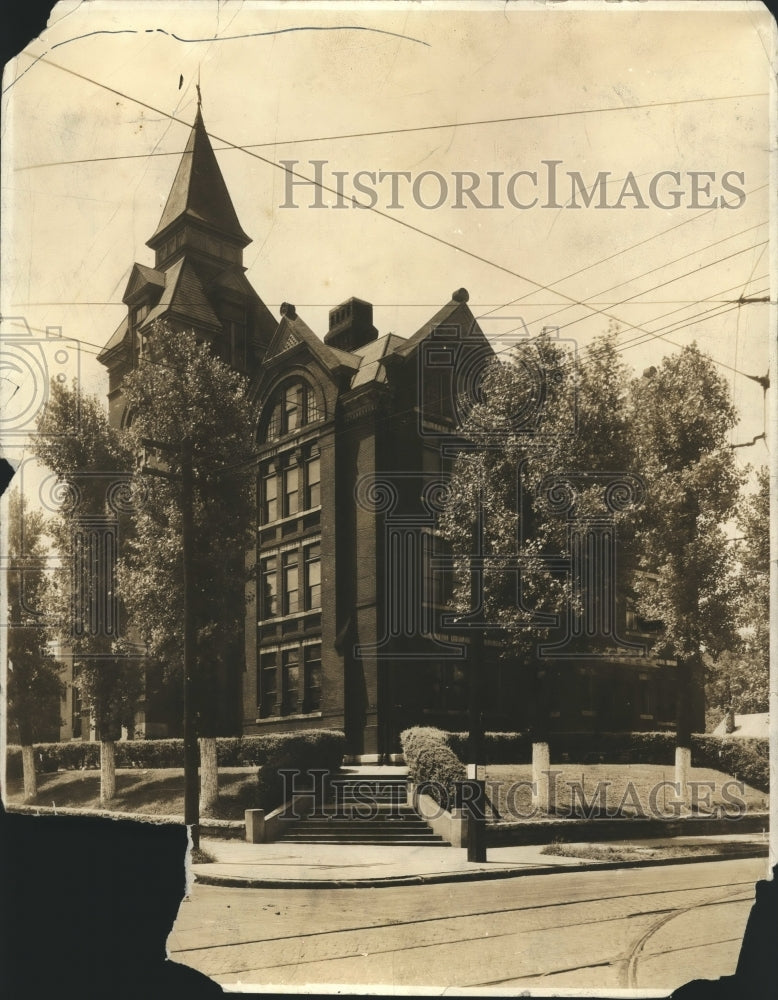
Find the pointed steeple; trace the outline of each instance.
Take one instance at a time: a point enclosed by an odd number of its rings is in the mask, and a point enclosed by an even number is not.
[[[198,106],[192,130],[158,226],[147,245],[157,252],[157,267],[170,256],[170,252],[186,243],[192,246],[202,245],[202,238],[190,238],[197,232],[223,238],[239,252],[251,241],[241,227],[203,122],[198,91]],[[175,244],[170,246],[171,236]]]

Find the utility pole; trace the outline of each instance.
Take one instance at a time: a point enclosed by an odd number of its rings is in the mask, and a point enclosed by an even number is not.
[[[194,694],[194,679],[196,667],[196,654],[192,551],[194,529],[193,504],[194,475],[191,438],[185,437],[179,446],[150,439],[142,439],[143,446],[165,453],[175,453],[180,460],[180,475],[143,464],[142,472],[181,484],[183,613],[183,717],[184,739],[184,820],[191,833],[193,847],[199,847],[199,749],[197,739],[197,715]]]
[[[195,634],[195,619],[193,605],[193,589],[194,577],[192,564],[193,520],[193,472],[191,439],[185,438],[181,446],[182,567],[183,577],[183,658],[184,680],[183,688],[184,764],[185,795],[184,802],[184,818],[186,826],[190,829],[193,847],[199,848],[199,751],[197,738],[196,708],[193,702],[193,690],[196,659]]]
[[[485,781],[478,778],[478,765],[483,762],[483,678],[484,662],[483,567],[476,568],[478,556],[483,553],[482,524],[482,508],[478,509],[473,522],[471,542],[470,597],[471,613],[475,616],[468,649],[469,667],[469,714],[468,755],[469,761],[467,783],[469,787],[467,837],[467,861],[482,863],[486,861],[486,798]]]

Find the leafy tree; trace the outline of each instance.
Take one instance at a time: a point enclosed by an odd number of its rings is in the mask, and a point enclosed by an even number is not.
[[[33,750],[33,742],[59,737],[60,703],[64,687],[59,675],[59,666],[49,648],[50,635],[45,610],[49,587],[44,565],[48,550],[45,537],[44,518],[40,511],[31,509],[23,494],[14,489],[8,499],[9,542],[8,553],[8,627],[7,711],[12,734],[15,729],[22,751],[25,801],[33,798],[37,790]]]
[[[549,567],[548,557],[569,557],[570,529],[582,525],[591,514],[603,514],[603,484],[610,474],[629,472],[634,464],[628,427],[628,375],[615,347],[615,330],[598,339],[577,359],[568,355],[557,341],[545,334],[521,345],[507,361],[496,360],[485,373],[479,396],[460,431],[470,445],[456,460],[447,504],[440,521],[441,533],[451,546],[458,564],[453,604],[463,616],[473,607],[470,566],[477,523],[482,520],[482,553],[490,556],[518,558],[521,565],[521,588],[518,594],[516,569],[491,569],[483,574],[483,604],[486,620],[498,626],[504,655],[530,674],[532,692],[530,710],[535,760],[547,760],[548,692],[543,676],[547,663],[537,655],[539,642],[549,639],[556,619],[570,608],[577,615],[594,595]],[[567,481],[576,495],[565,519],[549,507],[549,490]],[[616,530],[624,537],[623,554],[629,555],[631,504],[613,513]],[[619,577],[626,584],[629,574]],[[535,781],[542,768],[536,767]]]
[[[637,541],[640,551],[640,566],[648,572],[637,580],[637,610],[642,617],[663,622],[663,631],[656,648],[677,658],[677,756],[676,780],[685,785],[690,758],[691,731],[703,716],[703,652],[714,658],[733,646],[736,636],[734,555],[722,527],[734,510],[742,480],[727,439],[737,420],[726,382],[719,376],[711,360],[693,343],[649,370],[632,384],[631,427],[640,471],[646,482],[647,498],[640,519]]]
[[[744,536],[743,545],[739,552],[744,597],[740,603],[746,670],[750,681],[736,699],[741,712],[764,712],[768,710],[769,693],[769,653],[770,631],[769,614],[770,524],[770,488],[768,467],[764,466],[757,472],[757,490],[746,500],[739,520]]]
[[[128,438],[137,454],[149,440],[165,445],[156,453],[157,464],[173,478],[151,477],[136,469],[136,532],[121,566],[120,586],[134,622],[151,654],[166,664],[170,674],[182,674],[184,596],[182,570],[182,442],[190,442],[193,476],[192,502],[194,530],[191,560],[195,585],[191,610],[196,622],[196,673],[193,679],[194,704],[203,770],[203,807],[208,808],[216,797],[215,737],[239,730],[241,720],[229,716],[224,709],[235,703],[242,670],[246,572],[244,559],[256,518],[250,459],[255,451],[244,378],[214,356],[208,344],[199,343],[194,333],[157,323],[149,335],[140,365],[124,379],[123,390],[132,419]]]
[[[52,380],[49,401],[37,424],[38,435],[34,445],[36,457],[56,475],[59,512],[50,522],[52,536],[61,557],[62,568],[56,576],[50,602],[59,640],[72,651],[74,679],[95,722],[101,743],[101,799],[108,802],[115,793],[114,743],[120,736],[122,724],[132,728],[135,709],[142,692],[142,678],[138,661],[128,659],[101,619],[95,628],[76,629],[76,624],[107,597],[113,596],[112,570],[98,559],[93,536],[83,530],[90,520],[109,514],[109,487],[121,482],[130,465],[130,454],[123,444],[119,432],[109,426],[106,414],[98,398],[82,394],[75,383],[70,387]],[[95,567],[95,572],[73,572],[77,564]]]
[[[736,604],[739,631],[732,649],[727,651],[714,662],[709,663],[706,691],[709,707],[720,712],[760,713],[768,711],[769,687],[769,472],[766,466],[757,471],[756,490],[744,500],[737,519],[744,538],[736,551],[738,592]]]

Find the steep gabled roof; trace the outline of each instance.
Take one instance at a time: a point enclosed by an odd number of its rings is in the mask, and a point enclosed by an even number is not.
[[[157,289],[164,289],[166,283],[164,272],[155,269],[136,262],[133,265],[122,300],[126,303],[137,293],[150,286]]]
[[[185,258],[180,258],[165,272],[166,284],[159,302],[149,313],[140,328],[145,330],[156,320],[166,316],[171,316],[184,321],[190,321],[195,325],[221,329],[221,324],[206,296],[196,271]]]
[[[330,371],[345,367],[355,370],[359,367],[359,358],[349,353],[324,344],[305,323],[292,307],[286,305],[282,307],[282,318],[270,343],[264,359],[264,364],[301,344],[305,344],[311,353]]]
[[[388,380],[383,362],[385,358],[399,349],[406,343],[405,339],[395,334],[390,333],[360,348],[353,353],[361,359],[360,367],[353,377],[351,383],[351,389],[373,382],[383,383]]]
[[[114,332],[109,340],[97,355],[97,360],[102,361],[106,355],[114,349],[122,344],[127,334],[129,326],[128,316],[125,315]]]
[[[406,357],[437,328],[450,323],[458,312],[461,314],[457,317],[464,335],[468,337],[473,336],[475,331],[482,335],[474,316],[467,305],[467,294],[464,289],[455,293],[460,298],[454,298],[444,306],[414,334],[403,343],[394,353],[402,357]]]
[[[148,245],[153,246],[157,239],[173,222],[182,217],[205,223],[216,230],[239,241],[245,246],[251,241],[241,227],[203,122],[199,106],[194,124],[158,226]]]

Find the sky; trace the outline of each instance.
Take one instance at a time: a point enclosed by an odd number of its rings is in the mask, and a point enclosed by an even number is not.
[[[242,226],[253,241],[244,253],[248,279],[276,317],[281,302],[292,302],[311,329],[323,337],[329,309],[354,295],[372,302],[378,332],[410,336],[461,286],[470,293],[470,306],[495,346],[550,325],[581,346],[616,323],[623,356],[636,373],[693,340],[716,361],[741,416],[732,443],[748,442],[765,431],[764,392],[753,378],[767,375],[770,305],[754,300],[769,295],[776,249],[769,241],[769,122],[770,54],[775,47],[770,16],[759,4],[551,6],[508,4],[359,4],[143,3],[128,1],[56,6],[47,30],[4,69],[3,86],[1,313],[5,357],[28,325],[30,346],[10,379],[22,382],[0,426],[5,451],[24,456],[23,431],[43,399],[40,363],[26,364],[32,350],[50,373],[78,374],[85,390],[104,396],[108,379],[95,357],[125,314],[122,297],[133,262],[154,263],[146,242],[157,225],[195,114],[199,78],[203,116]],[[391,176],[375,184],[375,211],[352,204],[358,172],[397,174],[398,196],[392,199]],[[298,177],[314,178],[318,160],[324,185],[345,191],[340,199],[302,184],[288,190],[290,160]],[[764,440],[737,450],[738,461],[759,465],[769,460]],[[589,206],[571,207],[572,174],[596,193]],[[477,203],[455,191],[478,179]],[[549,161],[556,161],[556,193],[549,192]]]

